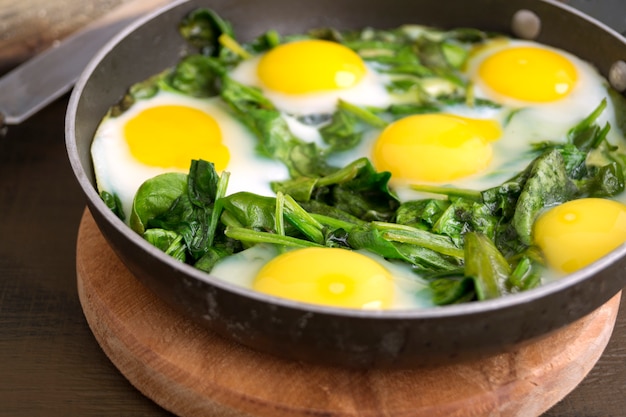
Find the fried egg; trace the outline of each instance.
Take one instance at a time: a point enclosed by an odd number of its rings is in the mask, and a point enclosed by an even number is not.
[[[269,183],[274,180],[285,179],[288,175],[287,169],[280,163],[260,157],[255,150],[256,140],[244,125],[230,115],[225,105],[217,99],[198,99],[170,92],[161,91],[152,98],[137,101],[132,107],[118,117],[106,117],[96,131],[91,151],[98,190],[108,192],[118,197],[128,220],[135,192],[144,181],[164,172],[175,172],[188,173],[192,159],[202,159],[213,162],[218,173],[227,170],[230,174],[227,192],[248,191],[263,195],[272,195]]]
[[[473,52],[466,69],[469,78],[473,84],[475,97],[486,98],[518,111],[511,122],[525,125],[529,130],[528,134],[537,137],[550,139],[563,136],[569,128],[590,114],[608,94],[606,81],[591,64],[565,51],[535,42],[509,39],[497,39],[479,47]],[[605,123],[613,110],[604,113],[600,121]]]
[[[334,112],[339,98],[357,105],[384,107],[391,103],[391,98],[385,87],[385,77],[377,73],[364,62],[359,55],[347,47],[335,42],[313,39],[296,41],[278,45],[262,55],[245,60],[236,67],[229,75],[236,81],[260,88],[268,99],[281,111],[291,115],[330,114]]]
[[[554,270],[564,273],[571,273],[588,265],[612,251],[626,241],[626,205],[613,200],[594,198],[586,198],[567,202],[558,206],[551,208],[538,217],[533,227],[534,242],[541,248],[548,265]]]
[[[486,94],[499,102],[509,101],[513,103],[546,103],[558,101],[571,95],[578,83],[580,71],[572,56],[549,47],[528,42],[512,41],[496,41],[481,47],[485,56],[478,58],[477,67],[473,69],[473,78],[480,87],[484,89]]]
[[[293,249],[280,253],[274,245],[259,244],[220,261],[211,272],[211,275],[239,286],[282,298],[313,304],[345,308],[374,310],[422,308],[434,306],[428,296],[427,284],[423,281],[406,265],[390,262],[381,257],[365,251],[354,251],[337,248],[313,248]]]

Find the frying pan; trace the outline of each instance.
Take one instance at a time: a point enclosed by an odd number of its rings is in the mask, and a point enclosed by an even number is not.
[[[624,40],[609,28],[560,3],[540,0],[410,0],[321,0],[298,3],[291,0],[191,0],[175,3],[150,15],[123,31],[96,55],[78,81],[70,99],[66,122],[66,144],[70,162],[97,225],[116,253],[137,278],[175,309],[210,330],[254,349],[289,359],[360,368],[377,367],[412,367],[457,361],[508,350],[547,334],[589,313],[607,301],[626,285],[626,246],[622,246],[595,263],[565,278],[528,291],[493,300],[412,311],[359,311],[308,305],[272,297],[234,286],[168,257],[135,234],[104,205],[96,190],[89,149],[96,128],[107,109],[121,98],[129,86],[173,65],[191,50],[177,32],[177,25],[188,12],[200,6],[211,7],[233,24],[238,38],[246,42],[272,27],[283,34],[298,33],[314,27],[328,26],[345,29],[366,27],[392,28],[409,22],[446,28],[471,27],[523,36],[567,50],[592,63],[621,90],[624,86],[622,78],[626,48]]]

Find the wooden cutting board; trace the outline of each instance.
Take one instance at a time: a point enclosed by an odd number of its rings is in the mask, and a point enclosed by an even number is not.
[[[465,363],[426,369],[400,370],[367,370],[359,371],[288,361],[254,351],[219,337],[189,321],[171,309],[134,278],[112,251],[100,233],[89,212],[85,211],[78,234],[77,249],[77,283],[84,314],[99,344],[121,373],[141,392],[166,409],[180,416],[245,417],[358,417],[447,417],[509,416],[530,417],[540,415],[574,389],[599,359],[610,337],[617,316],[620,294],[592,313],[563,329],[513,351]]]
[[[117,21],[151,11],[168,3],[173,0],[19,0],[0,0],[0,74],[33,56],[51,47],[73,33],[87,26],[96,20],[110,14],[109,21]]]

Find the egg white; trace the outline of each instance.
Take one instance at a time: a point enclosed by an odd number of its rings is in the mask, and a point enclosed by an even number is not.
[[[329,114],[334,112],[339,99],[362,106],[387,107],[392,101],[391,96],[386,89],[385,85],[388,81],[386,77],[376,72],[366,64],[367,72],[361,81],[352,88],[308,94],[287,94],[271,90],[265,86],[258,76],[257,69],[262,54],[243,61],[229,74],[234,80],[243,84],[260,88],[266,97],[275,105],[277,109],[288,114],[297,115],[320,114]]]
[[[96,131],[91,151],[98,191],[106,191],[119,197],[127,220],[129,219],[134,195],[141,184],[148,179],[165,172],[178,172],[187,173],[188,169],[154,167],[145,165],[133,157],[124,136],[124,125],[146,108],[165,105],[180,105],[195,108],[205,112],[213,117],[219,125],[224,143],[230,152],[230,159],[226,169],[230,174],[227,194],[242,191],[248,191],[263,195],[273,195],[269,182],[288,178],[287,168],[279,162],[259,156],[256,152],[256,139],[246,127],[229,113],[226,105],[217,98],[204,99],[194,98],[180,94],[162,91],[151,98],[138,101],[129,109],[118,117],[106,117]]]
[[[219,261],[211,272],[211,276],[228,282],[243,288],[252,289],[254,279],[264,265],[280,254],[275,246],[266,244],[258,244],[250,248]],[[406,309],[425,308],[434,306],[430,296],[427,283],[423,281],[411,269],[409,265],[391,262],[379,256],[366,251],[358,250],[357,252],[374,260],[390,272],[394,281],[394,300],[389,309]],[[296,276],[298,271],[293,271]]]

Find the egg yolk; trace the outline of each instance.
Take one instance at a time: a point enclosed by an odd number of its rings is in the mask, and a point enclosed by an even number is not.
[[[421,114],[407,117],[394,122],[384,129],[374,145],[372,159],[375,166],[379,171],[390,171],[395,179],[418,181],[441,182],[459,179],[484,170],[491,162],[493,151],[490,142],[499,138],[502,134],[500,126],[493,120],[472,119],[448,114]]]
[[[262,83],[271,90],[288,94],[301,94],[346,89],[354,86],[366,75],[366,67],[359,55],[347,47],[335,42],[320,40],[302,40],[279,45],[271,50],[261,58],[257,68],[258,75]]]
[[[338,307],[364,309],[384,309],[391,305],[394,294],[391,275],[384,267],[374,260],[364,255],[348,250],[336,248],[305,248],[284,253],[268,262],[255,277],[253,288],[258,291],[276,296],[304,302]]]
[[[572,90],[577,80],[577,71],[573,63],[562,55],[547,49],[535,47],[512,47],[497,52],[485,59],[479,68],[480,79],[495,92],[514,99],[531,102],[552,102],[567,96]]]
[[[549,266],[561,272],[569,273],[577,270],[599,259],[626,241],[626,206],[616,201],[596,198],[588,198],[568,202],[550,209],[539,217],[534,224],[534,241],[542,250]]]
[[[182,170],[188,169],[192,159],[203,159],[214,163],[216,170],[221,171],[226,168],[230,157],[229,149],[222,143],[222,135],[218,124],[209,114],[194,108],[177,105],[165,105],[146,109],[127,122],[124,127],[124,136],[134,158],[146,165],[165,168],[178,168]]]

